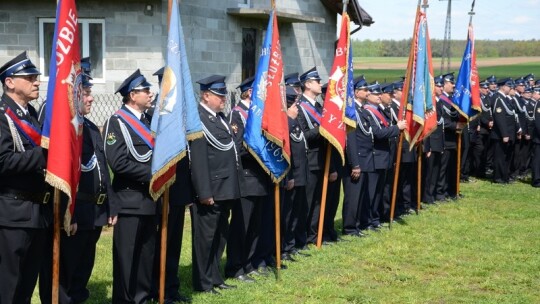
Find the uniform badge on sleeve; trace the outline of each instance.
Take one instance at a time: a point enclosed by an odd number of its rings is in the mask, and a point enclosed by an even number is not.
[[[502,112],[502,108],[501,107],[497,107],[496,110],[497,113],[501,113]]]
[[[114,145],[112,144],[116,143],[116,137],[114,133],[109,133],[107,136],[106,141],[107,145]]]
[[[238,132],[238,125],[235,123],[234,123],[230,125],[232,126],[231,127],[234,133],[237,134]]]

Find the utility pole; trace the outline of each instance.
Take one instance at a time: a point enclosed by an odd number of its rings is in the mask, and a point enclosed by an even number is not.
[[[445,72],[449,72],[450,71],[451,49],[450,45],[451,43],[451,8],[452,0],[439,0],[442,1],[448,1],[447,12],[445,27],[445,32],[444,36],[443,47],[441,55],[441,66],[440,70],[441,74]],[[445,58],[446,60],[446,71],[444,69]]]

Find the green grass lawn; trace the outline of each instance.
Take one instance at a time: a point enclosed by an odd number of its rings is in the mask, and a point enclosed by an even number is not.
[[[478,181],[461,187],[465,197],[459,201],[431,207],[418,215],[407,216],[404,222],[394,224],[391,230],[386,229],[362,239],[353,239],[323,248],[310,250],[311,256],[289,264],[289,269],[281,271],[281,277],[279,281],[272,277],[260,279],[254,284],[238,284],[238,289],[224,292],[219,297],[191,293],[191,237],[190,220],[186,221],[180,273],[183,293],[192,296],[194,303],[441,303],[540,303],[540,205],[540,190],[521,182],[507,186],[496,185],[486,181]],[[91,298],[87,303],[110,303],[112,279],[112,239],[110,230],[104,233],[98,244],[98,259],[90,282]],[[337,225],[341,225],[341,214],[337,215]],[[31,303],[39,303],[36,293]]]

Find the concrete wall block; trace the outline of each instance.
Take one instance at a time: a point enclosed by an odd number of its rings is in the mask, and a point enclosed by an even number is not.
[[[125,24],[120,24],[113,22],[106,22],[106,33],[107,35],[116,36],[126,35],[127,33],[127,25]]]
[[[204,51],[202,51],[201,54],[201,61],[208,61],[206,62],[212,61],[212,52]]]
[[[207,19],[206,22],[206,28],[211,29],[216,29],[220,28],[218,26],[218,20],[212,19]]]
[[[0,23],[0,33],[5,33],[5,24],[4,23]]]
[[[9,22],[10,20],[10,13],[6,11],[0,11],[0,22]]]
[[[164,26],[155,24],[153,25],[152,26],[152,35],[156,36],[160,36],[166,34],[163,31],[163,27]]]
[[[163,66],[163,64],[162,60],[154,59],[141,60],[143,59],[136,61],[137,67],[141,69],[141,71],[145,70],[150,72],[144,74],[149,76],[146,77],[150,77],[150,75]]]
[[[152,36],[153,34],[153,25],[151,24],[128,24],[127,27],[127,35],[148,36]]]
[[[137,36],[117,36],[107,35],[106,40],[107,46],[116,47],[128,47],[137,45]]]
[[[14,34],[0,34],[0,41],[2,41],[2,44],[7,45],[12,45],[10,46],[18,45],[19,43],[18,35]]]
[[[123,58],[127,58],[127,48],[125,47],[111,47],[107,46],[105,58],[109,59]]]
[[[34,47],[35,49],[38,44],[38,38],[37,36],[32,34],[33,35],[22,34],[24,35],[18,35],[19,37],[19,45],[23,45],[28,46],[28,47],[33,49]]]
[[[164,47],[165,46],[166,38],[161,36],[138,36],[137,39],[137,44],[133,46],[142,47],[154,47],[160,49]]]
[[[6,27],[6,33],[20,34],[24,34],[27,33],[28,28],[27,23],[20,23],[10,22]]]
[[[114,23],[123,24],[135,23],[138,22],[138,18],[139,13],[137,12],[117,11],[114,15]]]
[[[109,61],[113,61],[113,68],[117,70],[134,70],[138,67],[137,65],[137,61],[129,59],[115,59]]]

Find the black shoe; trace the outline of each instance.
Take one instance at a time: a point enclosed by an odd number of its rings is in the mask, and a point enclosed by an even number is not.
[[[250,272],[248,275],[253,276],[253,275],[257,276],[265,276],[263,277],[269,276],[270,273],[269,272],[266,266],[262,266],[257,269]]]
[[[297,249],[293,249],[293,252],[292,250],[291,255],[298,255],[304,257],[309,257],[312,255],[301,251]]]
[[[281,260],[284,261],[296,262],[296,260],[290,255],[292,254],[287,253],[283,253],[281,256]]]
[[[256,282],[255,280],[247,275],[240,275],[233,278],[242,282],[248,283],[252,283]]]
[[[164,303],[166,304],[169,303],[191,303],[192,301],[192,299],[178,293],[172,297],[165,299]],[[169,301],[171,302],[168,302]]]
[[[217,285],[214,287],[222,290],[230,289],[233,289],[238,288],[234,285],[231,285],[224,283]]]
[[[214,295],[221,295],[221,293],[214,288],[210,288],[210,289],[202,291],[201,293],[213,294]]]

